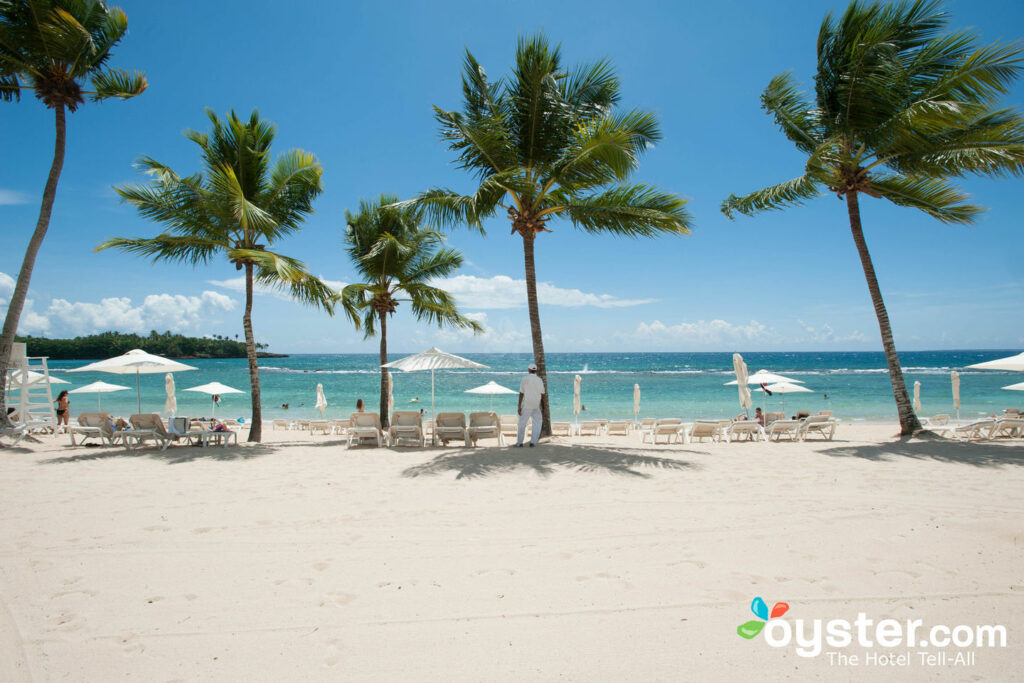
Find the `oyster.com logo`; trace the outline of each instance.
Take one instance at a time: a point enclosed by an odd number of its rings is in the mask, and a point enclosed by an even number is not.
[[[752,602],[751,607],[751,612],[760,619],[748,621],[737,627],[737,633],[742,637],[749,640],[757,636],[762,630],[770,619],[774,619],[782,616],[789,610],[789,605],[783,602],[775,603],[770,613],[764,600],[760,597],[756,597]]]

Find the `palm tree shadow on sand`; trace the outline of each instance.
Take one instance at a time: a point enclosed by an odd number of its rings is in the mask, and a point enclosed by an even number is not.
[[[82,454],[56,457],[40,460],[38,464],[67,464],[86,461],[142,457],[164,462],[169,465],[182,464],[202,460],[227,461],[241,461],[266,456],[280,450],[276,447],[265,444],[241,444],[234,446],[211,446],[203,448],[196,446],[173,445],[163,451],[154,447],[145,447],[133,450],[127,450],[122,447],[98,447],[95,451]]]
[[[402,474],[410,478],[456,472],[456,479],[489,476],[525,468],[545,477],[550,476],[560,467],[585,472],[600,472],[646,478],[652,475],[634,468],[641,467],[668,470],[684,470],[693,469],[697,466],[687,461],[650,456],[638,452],[593,446],[584,447],[542,443],[536,448],[495,447],[485,448],[464,448],[438,456],[427,462],[407,468]]]
[[[852,445],[823,449],[820,453],[835,457],[854,457],[878,462],[891,461],[898,457],[951,463],[959,463],[981,467],[1024,466],[1024,449],[1020,440],[976,442],[959,442],[933,435],[920,435],[912,438],[904,438],[887,443]]]

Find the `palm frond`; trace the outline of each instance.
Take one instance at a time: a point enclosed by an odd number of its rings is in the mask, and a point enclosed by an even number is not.
[[[92,77],[92,82],[95,92],[92,99],[98,101],[114,97],[122,99],[128,99],[136,96],[145,91],[148,86],[144,73],[136,71],[131,72],[117,69],[96,72]]]
[[[591,233],[609,233],[627,237],[649,237],[665,234],[688,234],[692,219],[685,207],[686,201],[673,194],[667,193],[646,185],[633,185],[616,187],[585,197],[560,196],[555,192],[552,197],[553,202],[564,198],[564,204],[544,211],[565,214],[575,227]]]
[[[932,178],[880,174],[872,177],[870,184],[871,190],[898,205],[918,209],[945,223],[971,223],[976,215],[983,212],[983,208],[965,203],[969,197],[943,180]]]
[[[761,96],[762,107],[772,115],[776,123],[786,136],[791,141],[802,151],[812,153],[821,142],[821,134],[818,128],[818,116],[802,92],[799,91],[790,73],[784,73],[774,77]]]
[[[162,261],[195,265],[207,264],[220,252],[224,249],[224,244],[213,240],[203,240],[190,237],[172,235],[164,233],[154,238],[111,238],[100,244],[94,251],[114,249],[138,256],[151,259],[155,262]]]
[[[730,195],[721,205],[721,211],[729,218],[735,218],[734,214],[738,213],[750,216],[761,211],[782,209],[788,206],[798,205],[821,194],[817,182],[807,174],[797,178],[762,189],[743,196]]]

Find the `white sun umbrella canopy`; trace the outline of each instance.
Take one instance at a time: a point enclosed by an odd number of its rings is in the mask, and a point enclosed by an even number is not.
[[[175,416],[177,411],[177,406],[175,392],[175,385],[172,373],[167,373],[165,377],[165,386],[166,396],[167,396],[164,408],[164,413],[169,417]]]
[[[316,387],[316,396],[315,409],[323,416],[328,404],[324,392],[322,384],[318,383]]]
[[[915,381],[914,384],[913,407],[915,411],[920,411],[921,409],[920,393],[921,389],[921,385],[920,381]]]
[[[97,411],[101,410],[101,402],[100,398],[102,393],[117,392],[115,391],[129,390],[130,387],[120,385],[110,384],[100,381],[98,381],[76,389],[70,390],[69,393],[96,393],[97,397]]]
[[[423,352],[381,365],[383,367],[409,372],[430,370],[431,374],[431,420],[435,418],[435,378],[434,374],[436,370],[455,369],[486,369],[490,367],[453,354],[446,353],[435,347]]]
[[[198,386],[186,389],[184,391],[192,391],[211,395],[211,407],[212,415],[215,415],[216,397],[227,394],[243,394],[244,392],[218,382],[213,382]]]
[[[804,384],[801,380],[790,378],[761,369],[755,373],[748,375],[746,384],[755,385],[783,383]],[[733,380],[724,384],[728,386],[738,384],[737,380]]]
[[[967,366],[968,368],[977,369],[1017,371],[1024,371],[1024,352],[1016,355],[975,364]]]
[[[491,381],[483,385],[467,390],[463,393],[490,395],[490,410],[493,411],[493,397],[496,395],[517,394],[518,392],[503,386],[493,381]]]
[[[23,383],[27,385],[36,383],[44,379],[47,375],[33,371],[24,371],[14,368],[9,368],[8,373],[11,382],[16,381],[20,384]],[[68,384],[71,382],[50,375],[49,380],[50,384]],[[22,376],[22,372],[26,373],[23,381]]]
[[[1002,387],[1002,389],[1007,390],[1020,391],[1024,391],[1024,382],[1020,383]]]
[[[638,416],[640,408],[641,391],[639,385],[640,384],[634,384],[633,401],[634,422],[638,422]]]
[[[733,353],[734,370],[737,377],[736,383],[738,387],[739,399],[740,406],[747,412],[752,406],[750,390],[748,386],[749,376],[746,364],[739,353]]]
[[[812,390],[806,387],[787,382],[779,382],[755,390],[764,393],[765,389],[773,394],[777,393],[782,396],[782,404],[783,412],[785,412],[785,395],[789,393],[810,393]]]
[[[137,398],[138,410],[141,414],[141,393],[139,375],[144,374],[168,373],[193,370],[197,368],[149,353],[139,349],[134,349],[120,356],[89,364],[80,368],[72,369],[68,372],[102,372],[127,375],[135,374],[137,382]]]

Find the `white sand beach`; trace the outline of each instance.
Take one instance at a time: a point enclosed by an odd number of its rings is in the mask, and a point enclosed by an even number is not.
[[[1024,452],[1021,442],[967,444],[895,439],[896,425],[841,425],[834,442],[643,445],[635,438],[558,439],[535,448],[345,449],[341,438],[268,431],[266,444],[221,448],[124,449],[69,447],[66,435],[0,453],[0,681],[311,681],[432,681],[921,680],[1009,680],[1019,677],[1024,659]],[[825,654],[810,658],[737,635],[755,596],[791,606],[784,619],[921,619],[925,625],[1002,624],[1009,634],[1006,648],[977,647],[972,665],[926,665],[913,653],[937,648],[897,648],[913,656],[908,666],[831,664]],[[855,645],[844,654],[871,654]]]

